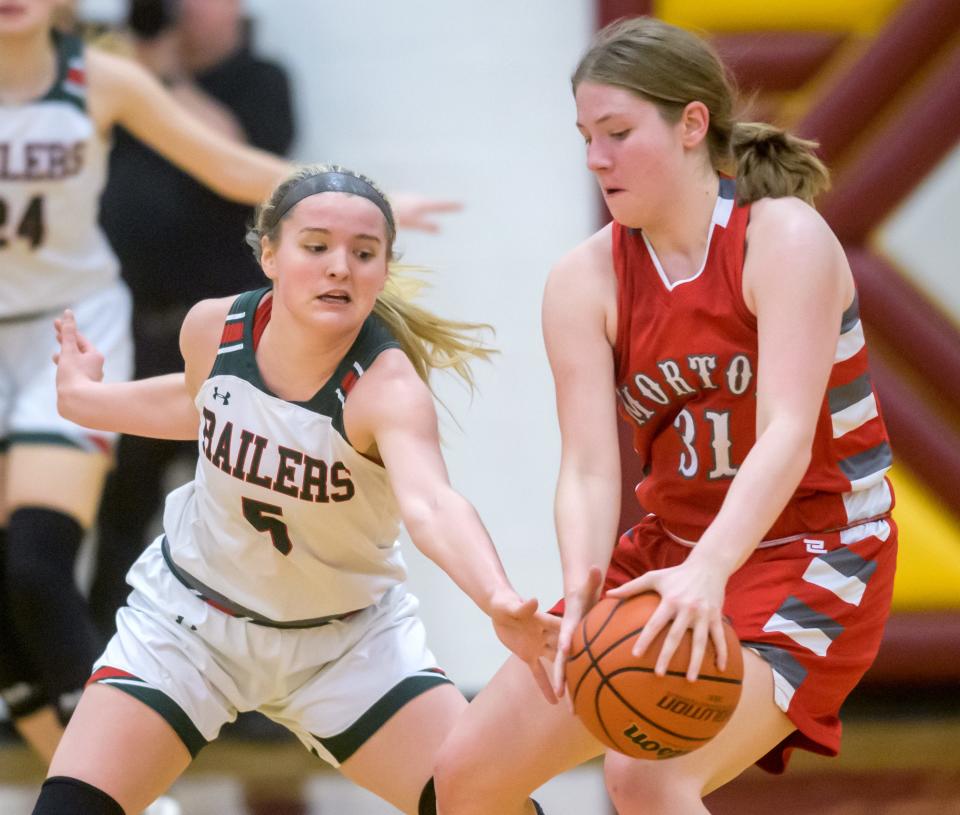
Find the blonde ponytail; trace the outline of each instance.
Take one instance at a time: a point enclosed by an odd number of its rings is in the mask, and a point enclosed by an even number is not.
[[[766,197],[773,198],[795,196],[812,205],[817,195],[830,187],[829,171],[816,155],[817,142],[799,138],[767,123],[736,123],[732,130],[731,149],[737,164],[737,194],[741,201],[750,202]]]
[[[374,307],[374,311],[387,325],[412,363],[419,376],[428,384],[431,371],[435,369],[449,370],[459,376],[472,390],[476,385],[470,366],[472,359],[488,359],[498,351],[480,341],[477,334],[483,331],[493,332],[492,325],[450,320],[438,316],[413,302],[427,284],[419,275],[425,270],[413,266],[391,263],[385,287]]]

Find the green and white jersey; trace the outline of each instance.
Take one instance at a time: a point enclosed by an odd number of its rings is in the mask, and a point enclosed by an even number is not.
[[[238,296],[226,320],[217,359],[195,402],[201,417],[198,464],[194,481],[168,495],[164,517],[164,553],[173,572],[196,593],[230,613],[268,624],[305,625],[375,604],[385,592],[405,579],[407,572],[398,546],[399,510],[384,467],[357,452],[346,438],[342,412],[352,386],[382,351],[399,346],[382,321],[371,315],[328,383],[307,402],[290,402],[272,394],[260,375],[254,352],[273,305],[269,288]]]
[[[99,200],[105,181],[109,143],[98,132],[86,109],[87,88],[82,41],[75,37],[58,35],[55,40],[58,64],[56,81],[43,97],[26,103],[0,106],[0,319],[58,310],[110,285],[118,276],[118,263],[98,223]]]

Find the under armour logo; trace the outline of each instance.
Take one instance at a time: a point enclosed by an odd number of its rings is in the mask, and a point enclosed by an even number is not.
[[[221,394],[219,391],[217,386],[215,386],[213,394],[213,399],[222,399],[224,406],[228,405],[231,394],[228,392]]]

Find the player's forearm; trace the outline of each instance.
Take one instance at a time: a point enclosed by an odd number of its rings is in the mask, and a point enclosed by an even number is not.
[[[498,555],[476,511],[469,502],[452,489],[430,501],[407,507],[404,521],[411,538],[418,548],[441,568],[486,614],[491,615],[495,598],[516,597],[516,593],[510,584]]]
[[[82,426],[93,429],[154,438],[177,440],[189,440],[197,438],[199,418],[192,399],[185,386],[183,373],[178,373],[121,383],[85,382],[58,387],[58,411],[66,418]]]
[[[748,558],[779,516],[795,491],[808,467],[811,455],[811,440],[808,432],[786,425],[779,427],[771,425],[758,439],[734,478],[720,510],[695,547],[689,560],[709,562],[711,567],[730,575]]]
[[[555,500],[555,520],[562,564],[565,594],[575,591],[584,584],[591,568],[595,566],[605,573],[616,541],[620,510],[620,488],[619,475],[586,473],[568,467],[561,469]]]

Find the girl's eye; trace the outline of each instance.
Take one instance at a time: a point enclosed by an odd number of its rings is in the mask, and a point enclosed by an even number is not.
[[[629,135],[630,131],[629,129],[620,131],[609,134],[612,138],[619,141],[621,141]]]
[[[325,244],[307,244],[306,247],[307,251],[314,253],[319,253],[325,251],[327,247]]]
[[[374,253],[368,250],[358,250],[355,255],[360,259],[365,261],[374,258]]]

